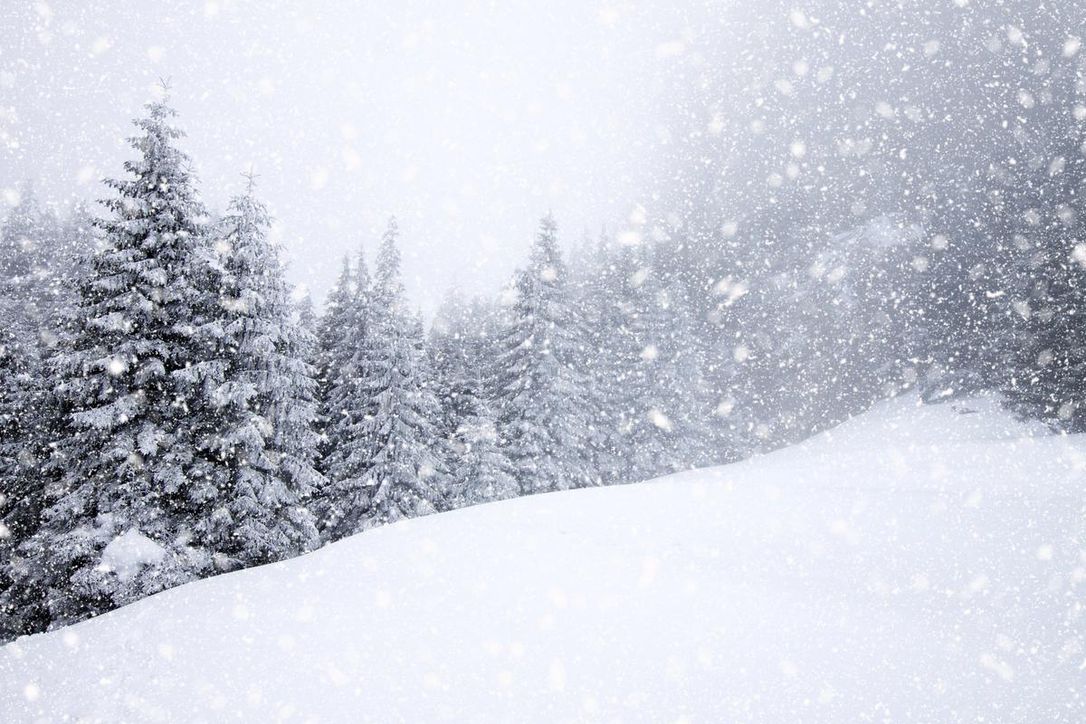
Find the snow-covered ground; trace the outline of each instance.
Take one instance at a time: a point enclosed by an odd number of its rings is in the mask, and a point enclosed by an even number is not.
[[[299,559],[194,583],[62,631],[21,640],[0,650],[0,720],[371,721],[678,720],[1086,721],[1086,439],[1052,436],[1012,420],[990,399],[919,408],[910,400],[893,401],[805,444],[742,463],[624,487],[584,490],[515,500],[402,523],[356,536]]]

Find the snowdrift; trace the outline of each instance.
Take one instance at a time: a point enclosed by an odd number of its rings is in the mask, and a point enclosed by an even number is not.
[[[802,445],[735,465],[686,473],[643,484],[537,496],[411,521],[365,533],[296,560],[190,584],[62,631],[26,638],[0,649],[0,721],[280,721],[769,720],[1086,721],[1086,441],[1015,422],[990,399],[923,407],[908,399],[892,401]]]

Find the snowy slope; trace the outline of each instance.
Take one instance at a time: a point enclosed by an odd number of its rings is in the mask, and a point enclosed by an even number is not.
[[[354,537],[300,559],[188,585],[63,631],[22,640],[0,650],[0,722],[36,719],[258,721],[774,720],[1086,721],[1086,439],[1051,436],[1016,422],[984,400],[919,409],[909,400],[893,401],[806,444],[743,463],[620,488],[585,490],[503,502],[395,525]]]

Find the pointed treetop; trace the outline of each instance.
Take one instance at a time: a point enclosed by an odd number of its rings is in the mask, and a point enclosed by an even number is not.
[[[538,273],[546,273],[545,281],[552,281],[561,275],[562,267],[561,255],[557,239],[557,226],[553,214],[549,212],[541,221],[539,230],[531,252],[532,263]]]
[[[394,216],[389,221],[388,228],[383,236],[376,260],[375,281],[375,290],[380,303],[390,308],[398,307],[402,303],[403,289],[400,277],[400,255],[397,244],[398,230]]]
[[[349,281],[351,274],[351,269],[349,255],[345,253],[342,258],[341,269],[338,279],[338,286],[345,286]]]
[[[255,183],[256,176],[251,168],[240,175],[247,180],[245,192],[233,196],[229,206],[232,216],[242,217],[246,220],[246,224],[267,228],[271,226],[271,218],[264,203],[254,195]]]
[[[143,232],[131,228],[125,229],[110,225],[135,218],[151,219],[168,209],[176,224],[184,227],[186,238],[196,238],[200,229],[207,224],[207,212],[200,199],[190,158],[175,142],[186,134],[171,122],[175,112],[163,99],[146,104],[146,114],[134,120],[133,124],[140,133],[128,138],[128,143],[138,156],[123,163],[128,178],[107,178],[102,182],[117,195],[100,201],[113,214],[114,220],[105,219],[100,222],[106,231],[124,236],[130,240],[142,237]],[[151,238],[167,244],[173,243],[152,233]]]
[[[548,232],[553,233],[557,233],[557,224],[553,210],[548,210],[547,214],[541,219],[540,232],[544,233]]]
[[[392,214],[387,223],[386,230],[383,236],[383,240],[391,238],[393,240],[398,237],[398,223],[396,217]]]
[[[255,182],[259,175],[254,173],[253,166],[250,165],[249,169],[240,175],[246,180],[246,195],[252,195],[255,187]]]
[[[160,90],[159,97],[151,101],[145,105],[149,112],[150,120],[156,121],[160,121],[166,118],[178,115],[171,104],[171,96],[172,84],[169,78],[165,77],[159,77],[158,86]]]
[[[311,293],[307,287],[302,286],[300,290],[301,293],[296,302],[296,306],[300,314],[312,317],[314,314],[313,310],[314,306]]]
[[[548,214],[542,218],[537,236],[537,243],[548,246],[556,245],[558,228],[557,223],[552,213],[548,212]]]
[[[336,313],[345,306],[352,295],[353,282],[350,265],[349,256],[345,254],[342,260],[341,270],[335,283],[325,298],[324,305],[326,313]],[[340,334],[340,330],[335,330],[336,334]]]
[[[142,131],[144,135],[127,139],[131,146],[141,152],[145,157],[158,156],[169,157],[170,163],[187,172],[191,163],[187,155],[171,143],[187,135],[171,121],[179,114],[170,104],[168,97],[164,97],[145,103],[146,115],[133,120],[133,125]]]
[[[398,230],[395,217],[391,217],[385,232],[378,252],[376,268],[379,283],[386,283],[399,275],[400,255],[397,244]]]

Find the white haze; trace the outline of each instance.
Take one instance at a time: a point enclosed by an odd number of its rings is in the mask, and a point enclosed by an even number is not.
[[[216,210],[241,186],[241,172],[253,166],[291,260],[293,281],[309,287],[319,299],[336,276],[340,257],[364,243],[372,250],[389,214],[401,220],[408,287],[414,301],[430,309],[449,285],[493,293],[522,258],[541,214],[554,211],[568,245],[626,219],[646,187],[639,175],[663,137],[651,111],[660,101],[660,76],[685,48],[685,14],[671,8],[559,0],[555,2],[304,2],[14,2],[0,7],[0,216],[11,207],[21,180],[32,180],[39,195],[62,208],[77,198],[92,200],[102,196],[101,176],[120,176],[132,120],[155,94],[159,78],[168,78],[206,200]]]

